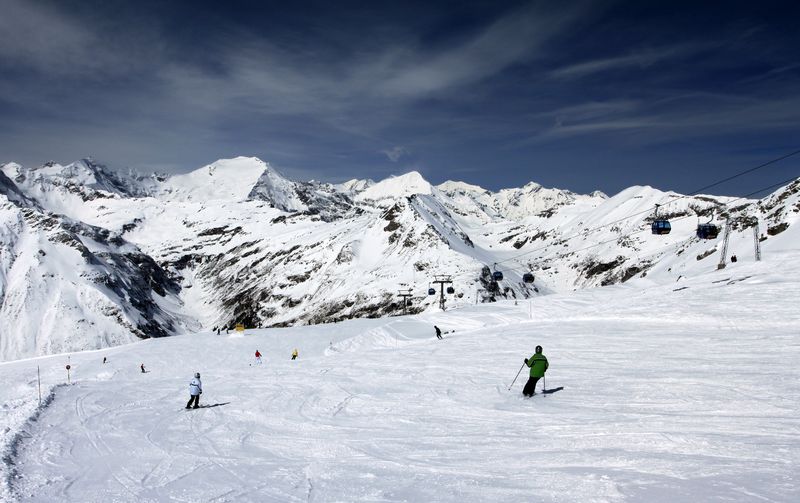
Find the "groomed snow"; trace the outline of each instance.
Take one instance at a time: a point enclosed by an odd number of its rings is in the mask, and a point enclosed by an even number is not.
[[[796,501],[800,492],[800,370],[798,252],[773,252],[760,263],[739,263],[667,286],[624,285],[542,297],[526,302],[472,306],[441,313],[284,329],[247,331],[245,336],[201,334],[150,340],[105,350],[71,355],[72,385],[64,385],[66,355],[0,364],[2,410],[5,498],[26,501],[493,501],[597,502]],[[561,392],[522,399],[523,374],[510,392],[506,388],[536,344],[542,344],[551,363],[546,387],[565,386]],[[186,412],[187,383],[196,370],[202,373],[205,391],[200,402],[214,407]],[[53,397],[36,418],[36,365],[41,366],[46,398],[53,388]],[[432,324],[449,332],[442,341],[434,339]],[[256,348],[266,356],[263,366],[252,365]],[[293,346],[300,350],[299,361],[288,359]],[[142,361],[150,372],[138,372]]]

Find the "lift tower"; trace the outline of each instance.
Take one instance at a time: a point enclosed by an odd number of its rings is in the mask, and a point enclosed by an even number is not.
[[[729,219],[726,223],[724,234],[722,247],[720,261],[718,265],[717,270],[726,268],[727,253],[728,249],[731,230],[731,225]]]
[[[407,311],[408,301],[409,298],[412,297],[411,289],[407,289],[405,290],[399,290],[398,296],[399,296],[404,299],[403,300],[403,312],[405,315]]]
[[[754,242],[755,260],[760,262],[761,258],[761,252],[759,234],[760,234],[758,221],[757,220],[753,229],[754,233]]]
[[[439,306],[442,311],[446,310],[445,309],[445,284],[453,284],[452,277],[448,275],[436,275],[435,279],[432,283],[440,285],[440,299]]]

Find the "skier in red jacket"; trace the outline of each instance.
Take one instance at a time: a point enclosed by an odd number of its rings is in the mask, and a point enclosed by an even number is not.
[[[261,364],[262,362],[261,357],[261,353],[257,349],[255,353],[256,362],[257,364]]]

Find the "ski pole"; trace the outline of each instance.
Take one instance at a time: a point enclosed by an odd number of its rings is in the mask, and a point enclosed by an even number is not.
[[[525,365],[525,363],[523,363],[514,379],[508,389],[509,391],[513,385],[516,381],[523,368]]]

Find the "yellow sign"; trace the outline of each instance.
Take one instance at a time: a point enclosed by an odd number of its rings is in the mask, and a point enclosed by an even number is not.
[[[245,328],[243,324],[238,324],[235,326],[235,330],[238,332],[244,332]]]

